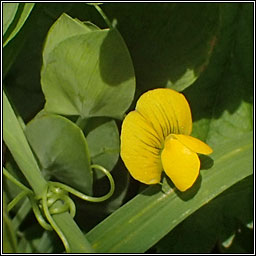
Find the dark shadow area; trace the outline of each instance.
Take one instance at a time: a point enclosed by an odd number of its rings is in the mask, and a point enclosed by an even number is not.
[[[152,185],[149,185],[148,188],[147,188],[140,193],[147,196],[151,196],[157,193],[162,190],[162,185],[160,184],[156,184]]]
[[[9,42],[3,51],[3,59],[4,81],[6,89],[19,113],[26,122],[32,119],[43,107],[45,102],[43,93],[41,89],[40,78],[40,74],[42,62],[42,54],[43,46],[47,33],[51,26],[63,12],[65,12],[69,9],[70,5],[57,3],[36,3],[31,13],[22,28],[15,37],[14,39]],[[51,10],[52,15],[50,14],[47,10]]]
[[[93,118],[89,118],[86,124],[84,131],[85,136],[87,136],[89,132],[95,129],[101,125],[105,124],[105,123],[110,121],[114,119],[106,117],[91,117]]]
[[[253,27],[250,17],[252,9],[245,5],[235,4],[227,6],[223,4],[209,3],[146,3],[114,4],[102,5],[102,8],[111,20],[117,19],[117,28],[128,47],[133,61],[136,77],[136,91],[134,101],[131,107],[133,109],[137,100],[142,93],[153,88],[165,87],[168,81],[174,83],[180,79],[188,69],[193,71],[201,77],[183,92],[191,105],[193,121],[199,120],[203,118],[218,118],[226,110],[233,114],[243,101],[253,103],[253,87],[246,76],[252,73],[251,57],[253,53],[252,39],[250,35]],[[245,38],[239,37],[242,32]],[[244,70],[248,70],[247,74]]]
[[[128,172],[125,168],[120,158],[119,158],[118,162],[114,168],[111,173],[115,182],[115,190],[113,195],[108,199],[106,201],[95,203],[82,200],[76,197],[72,197],[77,207],[77,212],[75,218],[81,228],[87,232],[95,226],[102,221],[113,212],[131,199],[137,195],[136,184],[134,185]],[[105,176],[97,180],[95,173],[94,172],[93,196],[102,196],[108,193],[109,189],[109,181]]]
[[[212,55],[211,60],[207,68],[195,83],[184,91],[184,93],[189,102],[192,111],[193,121],[199,120],[203,118],[207,118],[218,119],[226,109],[229,114],[234,114],[244,101],[252,105],[253,101],[253,96],[254,84],[253,86],[251,75],[253,67],[251,59],[253,55],[252,36],[253,22],[244,22],[250,19],[250,5],[242,5],[234,4],[229,11],[222,7],[222,16],[227,18],[220,27],[215,48]],[[243,68],[245,65],[247,69],[247,73],[244,75]],[[244,38],[241,38],[241,31],[243,32]]]
[[[50,253],[63,253],[64,249],[64,247],[61,241],[55,232],[47,231],[42,228],[38,223],[35,217],[33,212],[31,211],[25,219],[20,228],[24,237],[23,239],[27,239],[26,240],[28,244],[26,250],[32,249],[32,252],[25,252],[28,253],[34,253],[38,254],[43,253],[41,254]],[[44,247],[42,246],[44,245],[38,246],[37,242],[36,241],[41,239],[41,241],[43,236],[46,241],[51,241],[51,243],[48,247],[46,252]]]
[[[202,178],[200,173],[196,181],[191,188],[183,192],[178,190],[174,185],[170,178],[166,176],[164,172],[163,172],[162,176],[166,183],[162,185],[163,184],[160,184],[150,185],[149,188],[142,191],[141,194],[148,196],[151,196],[155,194],[160,192],[160,191],[165,194],[166,193],[171,191],[168,190],[172,189],[183,201],[187,201],[194,197],[200,189]]]
[[[253,101],[253,86],[247,83],[239,74],[239,70],[237,70],[237,64],[233,62],[224,67],[225,72],[221,77],[218,82],[214,84],[211,82],[209,82],[211,75],[212,70],[207,73],[203,74],[193,85],[185,90],[184,93],[190,105],[192,113],[193,121],[201,120],[202,118],[217,119],[222,116],[223,112],[227,110],[229,114],[234,114],[243,102],[247,102],[251,104]]]
[[[192,70],[196,73],[201,72],[203,67],[208,60],[212,46],[212,40],[215,38],[219,21],[219,10],[218,5],[214,4],[176,3],[142,3],[120,4],[116,3],[102,6],[107,15],[113,19],[117,19],[117,28],[124,39],[127,45],[133,60],[136,75],[138,92],[141,93],[151,88],[164,87],[168,81],[175,82],[179,80],[188,69]]]
[[[123,82],[134,76],[134,72],[131,58],[128,51],[127,51],[125,43],[117,30],[111,29],[108,33],[101,46],[100,51],[99,61],[99,65],[101,76],[104,82],[111,86],[117,86]]]
[[[196,195],[199,190],[201,186],[202,178],[200,173],[196,181],[192,186],[192,187],[187,190],[183,192],[179,191],[180,190],[175,190],[175,192],[183,201],[187,201],[191,199]]]
[[[205,170],[209,169],[213,166],[214,162],[214,161],[210,156],[204,155],[199,155],[199,158],[201,163],[200,170]]]

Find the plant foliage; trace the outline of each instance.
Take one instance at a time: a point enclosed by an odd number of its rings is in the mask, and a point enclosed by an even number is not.
[[[110,4],[57,3],[3,3],[3,137],[6,150],[4,154],[3,249],[5,253],[60,253],[64,252],[129,253],[253,253],[253,59],[253,3],[111,3]],[[211,156],[201,156],[201,169],[199,178],[192,188],[183,193],[176,190],[170,180],[164,176],[161,184],[146,186],[131,178],[119,156],[120,130],[125,114],[134,109],[135,103],[144,91],[160,87],[167,87],[182,92],[188,101],[192,111],[193,125],[192,135],[204,141],[213,148],[214,152]],[[113,186],[110,174],[114,178],[116,190],[110,199],[101,195],[112,194]],[[96,197],[94,203],[85,201]]]

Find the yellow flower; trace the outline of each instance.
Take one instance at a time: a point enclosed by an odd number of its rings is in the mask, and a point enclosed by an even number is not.
[[[127,168],[132,176],[137,180],[146,184],[155,184],[160,182],[162,171],[164,171],[180,191],[185,191],[193,185],[199,175],[200,161],[197,153],[204,154],[208,154],[212,153],[212,149],[206,144],[198,139],[190,136],[192,129],[192,121],[190,108],[188,103],[183,95],[171,89],[163,88],[159,88],[144,93],[137,102],[136,109],[128,114],[123,121],[121,135],[121,156]]]

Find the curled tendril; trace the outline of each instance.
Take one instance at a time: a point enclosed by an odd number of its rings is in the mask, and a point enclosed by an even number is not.
[[[100,197],[92,197],[84,194],[72,188],[67,185],[63,184],[59,182],[48,182],[52,185],[61,188],[66,191],[78,197],[83,200],[93,202],[101,202],[106,200],[111,197],[114,192],[115,186],[115,184],[112,176],[108,170],[107,170],[103,167],[99,165],[91,165],[91,168],[100,170],[108,177],[110,184],[110,188],[109,192],[105,195]]]
[[[33,211],[39,223],[44,229],[48,230],[52,230],[54,229],[61,239],[67,252],[70,252],[70,247],[67,240],[65,236],[52,217],[52,215],[69,211],[70,215],[74,218],[76,212],[76,208],[74,203],[68,195],[70,193],[80,198],[80,199],[92,202],[101,202],[106,200],[112,196],[115,188],[115,184],[112,176],[108,170],[103,167],[99,165],[91,165],[91,169],[98,169],[104,173],[108,178],[110,183],[110,187],[109,191],[106,195],[99,197],[94,197],[86,195],[66,185],[59,182],[53,182],[49,181],[43,195],[36,197],[34,193],[29,189],[22,184],[11,175],[4,169],[4,175],[13,182],[20,187],[23,191],[18,197],[18,198],[13,200],[13,203],[8,207],[12,208],[20,199],[27,195],[31,203]]]
[[[68,242],[65,236],[52,217],[48,207],[48,200],[47,196],[48,196],[47,190],[46,190],[42,197],[42,203],[43,211],[52,228],[53,228],[58,235],[62,241],[64,245],[66,252],[69,253],[70,251],[70,247]],[[48,188],[49,190],[49,187]]]
[[[44,218],[34,197],[30,196],[29,195],[29,200],[30,200],[33,211],[37,220],[41,226],[45,229],[50,231],[52,230],[52,226],[44,220],[46,219]]]

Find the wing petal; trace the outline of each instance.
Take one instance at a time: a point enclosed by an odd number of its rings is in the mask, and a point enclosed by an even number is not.
[[[180,134],[174,134],[171,136],[174,136],[176,138],[184,145],[194,152],[207,155],[212,153],[213,152],[212,148],[202,141],[198,139],[191,136]]]
[[[177,139],[171,136],[169,136],[166,140],[164,149],[163,150],[161,156],[163,168],[168,177],[171,179],[174,184],[180,191],[184,191],[188,189],[193,185],[197,178],[199,174],[200,165],[200,161],[197,154],[185,146]]]

